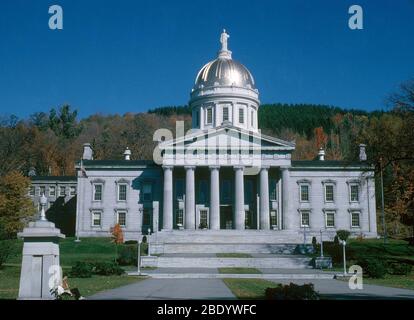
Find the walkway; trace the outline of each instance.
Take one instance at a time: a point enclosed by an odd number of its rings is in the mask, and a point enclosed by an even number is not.
[[[219,279],[148,279],[133,284],[99,293],[89,298],[89,299],[134,300],[142,300],[153,299],[158,300],[173,299],[178,300],[182,299],[186,300],[195,299],[218,299],[222,300],[235,299],[235,297],[223,282]]]

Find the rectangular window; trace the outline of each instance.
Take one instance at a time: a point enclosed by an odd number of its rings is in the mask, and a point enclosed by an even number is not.
[[[70,196],[75,196],[76,194],[76,187],[72,186],[70,188]]]
[[[358,202],[359,200],[359,185],[355,184],[350,186],[350,201],[353,202]]]
[[[119,184],[118,187],[118,201],[126,201],[127,199],[127,185],[125,184]]]
[[[63,186],[61,186],[59,190],[59,196],[63,197],[66,196],[66,188]]]
[[[96,201],[102,201],[102,191],[103,187],[102,184],[95,184],[94,187],[94,195],[93,200]]]
[[[31,186],[29,190],[29,195],[31,196],[35,196],[35,187],[33,186]]]
[[[206,110],[207,114],[206,121],[207,119],[207,124],[212,124],[213,115],[213,111],[212,108],[209,108]]]
[[[301,214],[301,226],[304,227],[309,227],[310,223],[310,212],[308,211],[302,211]]]
[[[325,201],[328,202],[333,202],[334,200],[334,186],[330,184],[326,184],[328,185],[325,185]]]
[[[49,189],[49,196],[54,197],[56,196],[56,187],[54,186],[50,186]]]
[[[147,183],[143,185],[143,190],[142,188],[143,196],[143,201],[151,201],[152,199],[152,185],[151,183]]]
[[[242,124],[244,123],[244,110],[243,108],[239,108],[239,123]]]
[[[304,202],[308,202],[309,200],[309,185],[300,185],[300,201]]]
[[[351,213],[351,227],[358,228],[356,227],[360,227],[360,214],[358,212],[355,212]]]
[[[208,224],[208,211],[206,210],[200,210],[200,226],[203,228],[207,228]]]
[[[245,210],[245,228],[248,229],[250,225],[251,219],[251,212],[249,210]]]
[[[94,211],[92,214],[92,225],[95,226],[101,226],[101,212]]]
[[[45,192],[46,188],[45,186],[41,186],[40,189],[40,195],[45,195],[46,193],[45,194],[46,190]]]
[[[277,226],[278,222],[277,221],[277,211],[275,210],[271,210],[270,213],[270,220],[271,226]]]
[[[51,201],[49,203],[49,209],[53,207],[54,203],[55,202]]]
[[[277,181],[273,179],[271,180],[270,181],[270,200],[273,201],[277,201]]]
[[[254,113],[255,112],[251,111],[251,125],[253,128],[254,124]]]
[[[195,126],[198,127],[199,125],[199,112],[197,111],[195,111]]]
[[[176,214],[176,224],[182,226],[183,226],[183,209],[177,209]]]
[[[229,108],[227,107],[223,107],[223,122],[226,121],[230,120],[229,119]]]
[[[126,212],[122,211],[120,211],[119,213],[118,211],[117,218],[117,222],[121,227],[125,227],[126,225]]]
[[[326,212],[326,227],[335,227],[335,213],[333,212]]]

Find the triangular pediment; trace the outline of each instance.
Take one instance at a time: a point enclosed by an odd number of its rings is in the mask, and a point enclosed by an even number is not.
[[[194,130],[181,137],[160,143],[159,147],[166,150],[173,149],[210,149],[214,148],[219,149],[231,149],[235,148],[240,149],[252,149],[293,151],[295,147],[295,143],[286,141],[276,138],[261,134],[260,132],[254,132],[245,130],[232,126],[227,125],[207,130]]]

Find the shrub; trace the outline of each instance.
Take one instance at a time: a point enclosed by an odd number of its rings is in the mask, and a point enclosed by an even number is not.
[[[361,266],[363,270],[363,273],[367,275],[372,278],[383,278],[387,272],[387,270],[385,266],[382,262],[381,260],[373,258],[362,258],[357,261],[357,264]]]
[[[349,239],[350,233],[348,230],[338,230],[337,233],[337,235],[340,240],[347,241],[348,237]]]
[[[9,240],[0,240],[0,267],[5,263],[11,254],[13,249],[13,243]]]
[[[341,244],[339,243],[339,239],[338,235],[335,235],[333,243],[336,245],[337,245]]]
[[[81,261],[77,261],[72,267],[70,273],[70,277],[84,278],[88,278],[92,276],[93,270],[93,264],[86,262]]]
[[[120,275],[124,273],[124,270],[115,262],[98,262],[94,264],[94,266],[93,273],[99,275]]]
[[[301,285],[297,285],[293,283],[288,284],[290,285],[284,285],[280,284],[275,288],[266,288],[265,295],[266,299],[271,300],[319,300],[319,294],[315,291],[312,283]]]
[[[388,266],[388,273],[392,274],[393,275],[407,275],[411,273],[412,269],[412,265],[406,263],[394,262],[390,262]]]
[[[125,241],[124,244],[126,245],[130,245],[135,244],[135,246],[138,242],[135,240],[127,240],[129,241]]]
[[[323,247],[324,251],[324,255],[330,256],[332,258],[332,262],[336,264],[341,263],[343,260],[343,250],[341,245],[339,244],[335,244],[335,242],[325,242],[324,240]]]
[[[129,245],[125,245],[119,246],[117,261],[118,264],[122,266],[131,265],[137,265],[137,244],[133,245],[134,244],[127,244]]]

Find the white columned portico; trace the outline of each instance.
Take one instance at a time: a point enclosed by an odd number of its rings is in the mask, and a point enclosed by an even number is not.
[[[289,187],[289,172],[287,167],[281,167],[282,173],[282,208],[284,225],[284,229],[291,229],[292,225],[292,218],[289,213],[288,210]]]
[[[195,166],[185,166],[186,175],[186,179],[185,214],[185,229],[194,230],[195,228],[195,189],[194,174]]]
[[[260,171],[260,229],[267,230],[271,229],[270,228],[270,224],[269,205],[269,182],[268,173],[269,167],[262,167]]]
[[[173,170],[173,166],[163,166],[164,172],[164,180],[163,203],[163,230],[172,230],[173,226],[173,194],[172,196],[173,188],[173,176],[172,174]]]
[[[234,166],[235,174],[235,200],[234,219],[234,223],[235,229],[240,230],[245,230],[245,219],[244,196],[244,166]]]
[[[215,230],[220,230],[220,201],[219,180],[219,172],[220,166],[210,166],[210,229]]]

